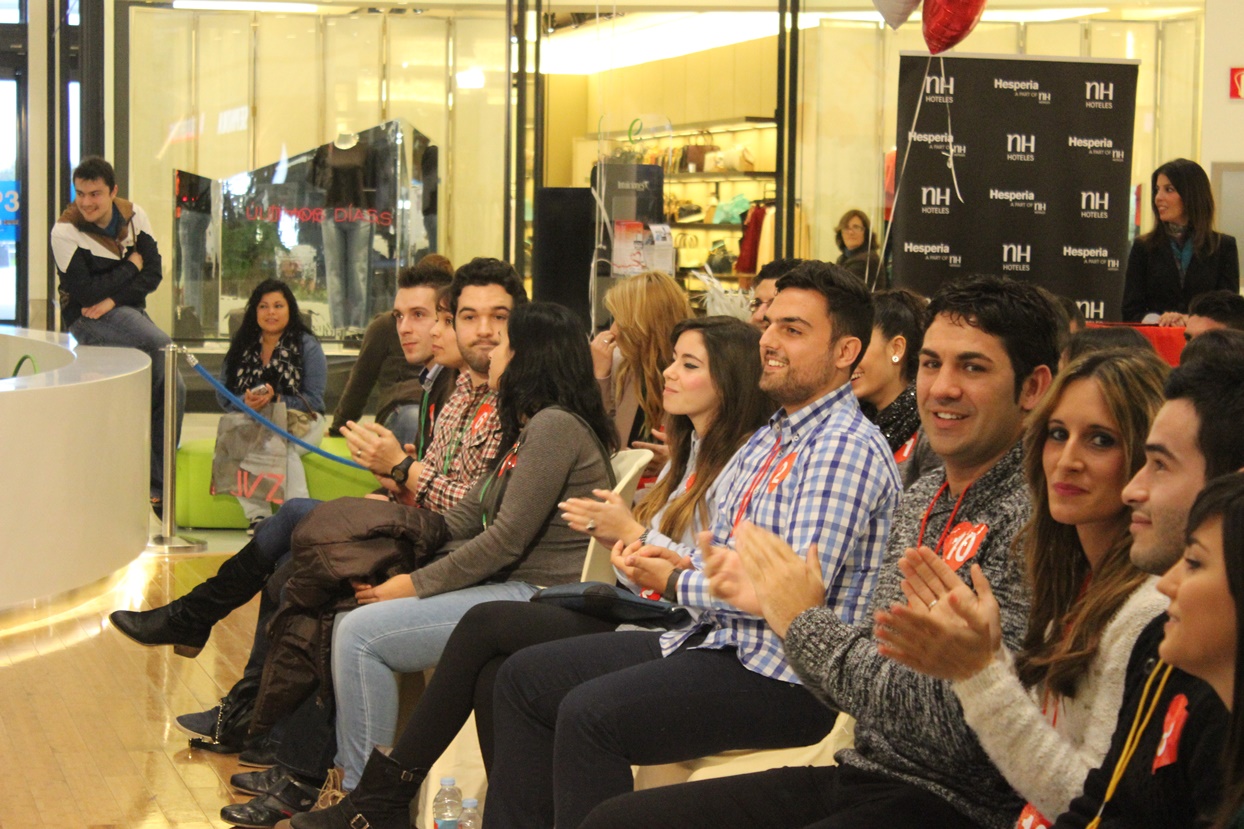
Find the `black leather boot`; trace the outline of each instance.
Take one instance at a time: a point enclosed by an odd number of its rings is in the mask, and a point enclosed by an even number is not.
[[[222,564],[218,572],[184,596],[165,606],[148,611],[115,610],[109,617],[114,627],[129,638],[145,646],[172,645],[176,654],[192,658],[198,655],[207,641],[214,624],[248,601],[261,589],[272,570],[262,562],[258,546],[252,542]]]
[[[353,829],[362,825],[374,829],[407,829],[410,825],[410,802],[416,797],[427,774],[428,769],[403,769],[395,761],[377,749],[373,749],[356,788],[335,805],[326,809],[293,814],[288,825],[294,829]]]

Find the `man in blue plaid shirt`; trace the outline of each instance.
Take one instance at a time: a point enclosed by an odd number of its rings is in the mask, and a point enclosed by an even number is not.
[[[675,762],[728,750],[789,747],[816,743],[828,733],[836,716],[805,690],[783,656],[781,642],[764,621],[711,598],[698,552],[636,546],[614,555],[615,564],[631,581],[702,612],[692,626],[674,632],[626,631],[575,638],[526,649],[506,661],[497,680],[494,766],[490,776],[489,819],[493,826],[577,826],[597,803],[633,788],[631,765]],[[744,521],[774,531],[797,550],[817,546],[827,606],[847,622],[861,618],[874,586],[902,483],[885,438],[862,414],[850,387],[850,376],[869,342],[873,320],[871,297],[859,278],[834,265],[808,261],[781,278],[766,317],[770,324],[760,343],[763,372],[760,386],[782,407],[731,460],[714,486],[716,504],[711,543],[729,546]]]

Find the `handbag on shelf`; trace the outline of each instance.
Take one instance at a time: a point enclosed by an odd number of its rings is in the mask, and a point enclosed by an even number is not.
[[[720,154],[722,161],[722,166],[725,171],[732,172],[755,172],[754,158],[749,147],[739,144]]]
[[[689,201],[681,201],[676,208],[676,222],[701,222],[705,221],[705,212],[704,208]]]
[[[676,627],[690,618],[687,610],[667,601],[642,598],[626,589],[600,582],[580,582],[547,587],[537,591],[529,601],[566,608],[599,619],[620,624],[633,623],[652,623],[671,628]]]
[[[706,259],[706,265],[713,274],[728,275],[733,272],[734,257],[731,256],[724,241],[716,241]]]
[[[687,233],[680,233],[675,236],[674,242],[677,267],[681,269],[691,269],[703,267],[707,251],[700,245],[699,235]]]
[[[717,152],[720,148],[712,142],[711,134],[706,131],[702,131],[698,135],[693,137],[690,143],[685,146],[683,165],[680,169],[684,172],[695,173],[702,173],[708,170],[707,165],[709,154]]]

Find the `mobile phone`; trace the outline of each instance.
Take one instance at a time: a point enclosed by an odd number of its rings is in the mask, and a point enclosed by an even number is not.
[[[249,390],[253,394],[261,394],[266,393],[268,388],[266,384],[260,384]]]

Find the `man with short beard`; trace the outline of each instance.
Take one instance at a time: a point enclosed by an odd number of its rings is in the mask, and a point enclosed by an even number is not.
[[[617,829],[643,824],[645,815],[660,815],[663,823],[683,829],[897,829],[905,826],[944,829],[1012,829],[1022,804],[970,730],[949,682],[918,673],[885,657],[876,631],[885,614],[905,599],[899,563],[912,547],[935,553],[964,578],[977,565],[991,584],[1000,609],[1002,639],[1015,648],[1024,634],[1030,604],[1023,563],[1013,552],[1012,542],[1029,517],[1032,506],[1022,470],[1024,420],[1047,390],[1058,358],[1056,316],[1047,298],[1032,285],[993,277],[975,277],[943,286],[930,302],[917,377],[917,402],[923,428],[945,466],[922,477],[902,494],[869,612],[851,621],[819,601],[819,582],[806,549],[757,528],[743,528],[736,552],[714,550],[707,562],[714,595],[765,618],[805,687],[828,706],[855,717],[854,746],[836,753],[837,765],[790,767],[634,792],[603,803],[580,825],[580,829]],[[939,598],[914,596],[907,606],[913,613],[931,613]]]
[[[488,800],[490,826],[549,826],[577,826],[597,802],[633,788],[631,765],[681,761],[729,749],[790,747],[818,742],[830,730],[836,717],[801,686],[781,653],[780,641],[761,619],[711,599],[697,550],[643,547],[643,539],[614,557],[615,565],[633,582],[701,612],[696,623],[672,632],[614,632],[559,641],[525,649],[504,662],[495,685],[496,746]],[[835,265],[806,261],[779,279],[760,346],[763,369],[760,385],[781,407],[726,466],[717,481],[711,543],[731,545],[739,527],[754,524],[768,528],[803,550],[815,545],[822,582],[821,601],[843,618],[856,619],[868,602],[901,486],[892,453],[877,428],[863,417],[848,380],[867,344],[873,326],[871,297],[859,279]]]

